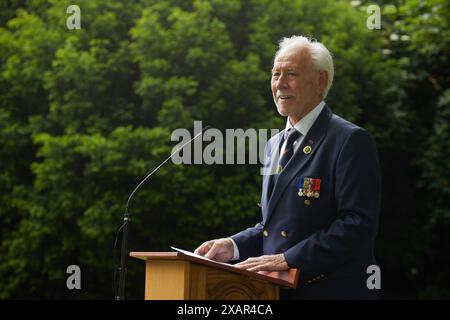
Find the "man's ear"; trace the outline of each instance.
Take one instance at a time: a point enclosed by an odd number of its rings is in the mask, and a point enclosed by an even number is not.
[[[319,87],[320,93],[322,93],[323,94],[328,83],[328,72],[324,70],[319,70]]]

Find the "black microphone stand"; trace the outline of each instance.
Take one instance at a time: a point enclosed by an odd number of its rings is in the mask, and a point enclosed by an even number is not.
[[[124,215],[124,221],[122,234],[121,255],[119,271],[119,289],[118,294],[116,298],[116,300],[123,300],[125,299],[124,290],[125,292],[126,268],[126,259],[128,248],[128,242],[127,244],[128,236],[128,227],[129,219],[128,204],[127,206]]]
[[[123,230],[122,235],[121,254],[119,272],[119,287],[118,294],[115,300],[124,300],[125,298],[126,267],[126,261],[128,249],[128,225],[130,221],[129,216],[129,205],[131,200],[134,195],[146,181],[168,161],[174,155],[184,148],[188,144],[189,144],[199,136],[206,130],[210,127],[209,125],[205,127],[200,132],[187,142],[178,148],[156,168],[142,180],[132,192],[128,198],[125,210],[122,228]]]

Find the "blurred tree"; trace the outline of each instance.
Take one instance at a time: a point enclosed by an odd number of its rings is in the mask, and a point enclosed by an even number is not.
[[[390,88],[396,90],[401,107],[397,110],[402,116],[403,121],[392,137],[393,144],[380,149],[384,171],[384,196],[381,228],[378,240],[378,252],[383,266],[386,298],[427,298],[438,299],[450,297],[450,278],[447,271],[450,266],[448,255],[442,253],[450,250],[449,219],[450,214],[449,163],[449,65],[448,57],[450,36],[449,31],[450,9],[449,2],[436,0],[428,1],[399,0],[397,1],[378,1],[382,8],[382,20],[383,54],[395,61],[401,72],[395,84],[390,83]],[[371,1],[351,1],[364,12]]]
[[[392,34],[397,34],[401,41],[396,41],[396,37],[391,35],[393,53],[400,58],[402,68],[407,71],[406,92],[404,103],[411,109],[411,135],[415,137],[409,140],[414,143],[411,147],[412,166],[418,171],[417,188],[417,196],[422,203],[424,220],[423,233],[428,236],[423,239],[428,240],[421,248],[420,262],[416,268],[410,271],[410,278],[420,280],[419,298],[450,299],[450,277],[447,271],[450,267],[450,257],[441,253],[450,251],[450,235],[448,231],[450,227],[450,164],[448,160],[450,156],[450,67],[449,59],[450,41],[450,2],[436,0],[421,2],[408,0],[401,3],[398,12],[399,18]]]
[[[335,112],[369,129],[384,150],[394,147],[399,141],[396,137],[399,131],[406,137],[409,109],[402,104],[403,76],[399,63],[382,53],[383,38],[365,27],[367,14],[343,1],[194,0],[138,1],[77,1],[82,13],[81,30],[68,31],[65,25],[67,2],[53,1],[14,2],[3,16],[0,31],[0,144],[1,181],[0,232],[0,298],[112,298],[113,267],[112,246],[128,194],[144,175],[169,154],[174,144],[169,135],[176,128],[192,128],[194,119],[217,128],[282,128],[285,120],[277,115],[270,91],[270,71],[278,41],[284,36],[299,34],[313,36],[327,45],[335,56],[336,76],[328,101]],[[257,206],[260,196],[259,166],[188,165],[178,166],[168,163],[136,196],[131,205],[132,224],[130,250],[165,251],[172,245],[194,249],[202,240],[229,235],[260,219]],[[142,298],[143,269],[140,263],[131,261],[127,291],[132,298]],[[74,293],[65,288],[66,266],[77,263],[82,269],[82,292]]]

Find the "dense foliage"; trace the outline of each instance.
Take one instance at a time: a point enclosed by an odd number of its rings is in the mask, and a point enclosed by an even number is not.
[[[382,162],[384,186],[382,217],[376,252],[381,267],[385,298],[450,298],[448,267],[450,217],[449,204],[450,112],[449,69],[449,4],[445,1],[398,1],[393,5],[382,5],[382,30],[369,30],[366,25],[365,1],[305,0],[203,0],[75,1],[81,9],[81,30],[67,30],[66,23],[68,2],[57,0],[15,0],[0,3],[0,298],[113,298],[113,243],[129,193],[145,175],[169,154],[175,144],[169,137],[175,128],[191,129],[195,119],[222,130],[226,128],[281,128],[285,122],[275,111],[269,85],[271,67],[279,38],[296,34],[311,36],[326,44],[335,58],[335,82],[327,100],[334,112],[368,129],[376,139]],[[131,251],[169,251],[170,245],[192,249],[205,239],[229,235],[257,221],[261,179],[258,165],[175,165],[168,162],[132,200]],[[130,260],[127,291],[129,297],[142,298],[143,267],[140,262]],[[82,291],[69,291],[66,287],[66,266],[78,264],[82,271]]]

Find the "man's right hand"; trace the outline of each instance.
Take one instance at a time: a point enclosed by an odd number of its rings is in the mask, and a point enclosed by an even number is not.
[[[194,253],[205,257],[206,258],[220,262],[227,262],[233,258],[234,251],[233,246],[231,239],[227,238],[221,238],[223,239],[218,239],[207,241],[198,247],[194,252]]]

